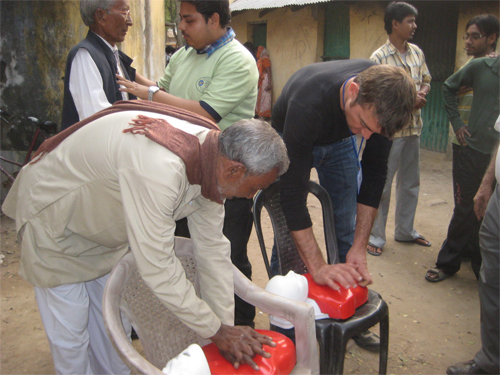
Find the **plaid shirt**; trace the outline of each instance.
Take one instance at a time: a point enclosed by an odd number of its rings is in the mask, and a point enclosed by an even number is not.
[[[403,62],[395,46],[388,40],[385,44],[373,53],[369,59],[379,64],[387,64],[397,66],[403,68],[415,81],[417,92],[421,90],[421,86],[426,85],[430,86],[431,76],[425,62],[425,57],[421,49],[415,45],[410,43],[406,43],[407,47],[406,59],[406,63]],[[421,110],[419,109],[413,112],[413,123],[408,125],[402,130],[396,133],[394,137],[401,137],[413,135],[420,135],[423,123],[422,124]]]
[[[197,54],[207,54],[207,60],[211,55],[211,54],[228,43],[232,41],[235,37],[235,33],[231,27],[227,27],[227,31],[226,32],[223,36],[213,43],[206,46],[202,49],[201,50],[197,50]],[[187,50],[189,47],[187,44],[185,47]]]

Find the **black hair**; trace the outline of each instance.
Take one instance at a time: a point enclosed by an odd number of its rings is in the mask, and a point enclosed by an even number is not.
[[[170,54],[172,54],[176,52],[177,50],[174,46],[168,45],[166,45],[165,49],[165,53]]]
[[[496,34],[496,39],[492,46],[494,50],[496,47],[499,35],[499,22],[498,18],[493,15],[489,14],[482,14],[471,19],[467,24],[465,29],[466,31],[472,25],[476,25],[481,33],[488,37],[491,35]]]
[[[222,28],[226,27],[229,23],[231,19],[231,13],[229,7],[229,0],[195,0],[193,1],[184,1],[187,3],[191,3],[196,7],[196,11],[202,14],[202,15],[207,23],[209,18],[215,13],[219,13],[219,23]]]
[[[248,41],[243,44],[249,51],[256,60],[256,49],[255,45],[252,42]]]
[[[392,32],[392,23],[394,19],[398,22],[402,22],[407,16],[413,16],[418,17],[418,10],[414,6],[409,4],[405,2],[400,2],[392,1],[386,8],[384,19],[384,28],[389,36]]]

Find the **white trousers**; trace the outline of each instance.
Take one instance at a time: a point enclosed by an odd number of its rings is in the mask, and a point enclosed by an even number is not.
[[[382,248],[386,242],[386,225],[390,203],[392,184],[394,176],[396,175],[396,198],[395,221],[395,239],[401,241],[412,241],[420,236],[414,227],[414,220],[418,201],[420,181],[420,171],[419,167],[420,157],[420,136],[415,135],[411,136],[394,139],[388,161],[388,170],[386,183],[382,195],[378,211],[371,233],[369,241],[372,245]]]
[[[98,279],[86,282],[62,285],[54,288],[45,288],[35,287],[35,293],[39,310],[48,339],[54,363],[56,374],[86,375],[99,374],[130,374],[130,370],[119,357],[107,336],[102,315],[102,297],[109,274]],[[131,326],[126,317],[121,316],[127,333],[131,331]]]

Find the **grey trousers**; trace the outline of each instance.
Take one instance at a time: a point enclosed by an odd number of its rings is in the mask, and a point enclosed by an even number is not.
[[[395,138],[389,155],[387,179],[384,189],[375,221],[371,233],[369,241],[372,245],[382,248],[386,242],[386,225],[390,202],[392,185],[393,179],[396,173],[396,199],[395,222],[395,239],[401,241],[411,241],[419,237],[419,233],[414,228],[414,221],[418,200],[420,181],[420,171],[419,167],[420,155],[420,136],[415,135],[401,138]]]
[[[499,306],[500,286],[499,278],[500,266],[500,260],[499,256],[500,250],[500,188],[497,182],[495,190],[489,202],[486,213],[481,226],[480,233],[480,247],[482,258],[482,263],[480,271],[479,286],[479,294],[481,313],[481,335],[482,347],[476,355],[474,359],[481,369],[491,374],[499,374],[500,348],[499,320],[500,314]]]

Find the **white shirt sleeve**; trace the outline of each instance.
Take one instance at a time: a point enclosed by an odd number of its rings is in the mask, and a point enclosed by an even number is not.
[[[69,84],[69,88],[72,96],[79,116],[79,120],[82,120],[101,110],[111,106],[104,91],[102,78],[97,67],[88,50],[84,48],[80,48],[76,54],[72,62]]]
[[[174,168],[163,172],[168,177],[153,178],[151,172],[141,171],[131,168],[121,168],[119,172],[119,180],[129,241],[139,271],[145,282],[168,309],[189,327],[205,338],[213,336],[221,326],[221,318],[228,324],[233,316],[233,285],[229,243],[222,237],[223,213],[223,206],[207,201],[207,207],[202,207],[204,213],[208,215],[204,222],[215,222],[205,236],[213,233],[214,241],[210,236],[207,245],[199,235],[194,245],[200,244],[201,249],[196,253],[197,267],[206,262],[201,268],[202,298],[207,298],[211,305],[197,297],[192,284],[186,277],[182,264],[176,256],[174,250],[174,237],[175,225],[174,212],[179,203],[178,200],[183,190],[182,185],[188,182],[184,176]],[[216,311],[222,313],[220,319],[210,307],[221,305]],[[222,293],[224,298],[214,302]],[[208,268],[210,275],[205,274]],[[214,232],[214,226],[219,230]],[[205,261],[211,257],[211,262]],[[220,238],[216,237],[220,232]],[[192,227],[190,222],[190,232]]]

